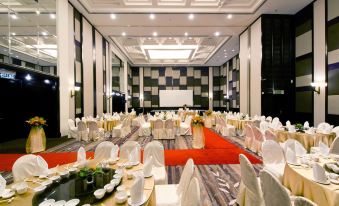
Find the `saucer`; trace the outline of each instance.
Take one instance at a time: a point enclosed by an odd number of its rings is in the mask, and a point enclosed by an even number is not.
[[[143,197],[142,201],[141,201],[137,203],[132,203],[131,198],[128,198],[128,205],[135,206],[139,206],[144,204],[147,200],[146,196],[144,194]]]
[[[13,197],[15,195],[15,191],[9,189],[5,189],[1,197],[4,199],[7,199]]]
[[[326,182],[321,182],[313,179],[314,182],[325,185],[329,185],[330,184],[330,180],[328,179],[327,178]]]

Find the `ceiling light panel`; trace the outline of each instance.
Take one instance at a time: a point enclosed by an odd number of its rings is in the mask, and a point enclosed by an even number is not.
[[[189,59],[192,53],[192,50],[147,50],[149,58],[153,60],[172,60],[185,59]]]

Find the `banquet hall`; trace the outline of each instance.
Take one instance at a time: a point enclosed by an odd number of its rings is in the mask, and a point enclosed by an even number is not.
[[[0,0],[0,205],[27,206],[126,205],[143,206],[339,206],[339,0],[95,0]]]

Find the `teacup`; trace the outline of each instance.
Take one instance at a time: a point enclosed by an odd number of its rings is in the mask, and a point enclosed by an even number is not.
[[[104,189],[99,189],[94,192],[94,196],[98,199],[99,199],[103,198],[106,192],[106,190]]]
[[[17,185],[15,189],[18,194],[20,195],[26,193],[28,189],[28,186],[26,182],[21,182],[23,183],[20,183]]]
[[[119,191],[115,196],[116,203],[120,204],[124,203],[127,199],[128,196],[126,191]]]

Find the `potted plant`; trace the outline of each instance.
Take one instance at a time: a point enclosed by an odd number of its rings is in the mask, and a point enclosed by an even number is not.
[[[45,151],[46,147],[46,138],[45,133],[43,127],[46,126],[47,126],[46,121],[43,117],[36,116],[32,118],[31,118],[25,122],[30,126],[31,126],[30,132],[26,143],[26,153],[35,153]]]

